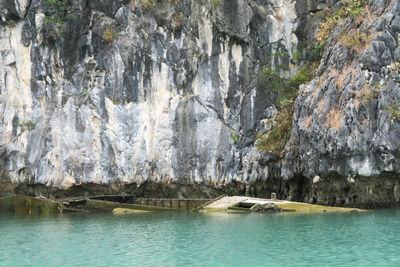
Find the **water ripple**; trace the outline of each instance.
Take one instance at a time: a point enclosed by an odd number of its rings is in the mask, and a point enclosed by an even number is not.
[[[39,217],[0,217],[0,266],[373,266],[400,266],[398,247],[400,240],[400,212],[396,210],[389,210],[362,214],[333,214],[302,216],[286,216],[247,214],[138,214],[133,216],[83,215],[61,216],[53,218]]]

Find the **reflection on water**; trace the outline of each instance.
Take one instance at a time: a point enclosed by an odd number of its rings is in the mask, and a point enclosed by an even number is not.
[[[136,214],[128,216],[96,215],[61,215],[53,217],[0,217],[0,266],[295,266],[400,266],[400,255],[397,248],[400,243],[400,213],[397,209],[360,214],[289,215],[285,216],[270,214],[231,214],[221,213],[199,214],[162,214],[158,213]]]

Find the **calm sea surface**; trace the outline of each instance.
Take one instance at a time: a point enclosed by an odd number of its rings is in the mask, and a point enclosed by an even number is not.
[[[6,216],[0,217],[0,266],[400,266],[400,210],[386,210],[360,214],[288,215],[262,214],[143,214],[123,216],[103,215],[64,215],[56,217],[24,217]]]

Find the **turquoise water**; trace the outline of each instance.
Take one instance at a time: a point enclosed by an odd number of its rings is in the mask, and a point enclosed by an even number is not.
[[[400,266],[400,210],[388,210],[359,214],[288,215],[262,214],[141,214],[129,216],[97,215],[64,215],[56,217],[0,217],[0,266]]]

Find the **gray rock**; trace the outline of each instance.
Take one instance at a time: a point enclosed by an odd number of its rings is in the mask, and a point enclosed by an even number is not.
[[[31,0],[0,0],[0,17],[3,22],[7,22],[9,20],[17,20],[25,17],[27,10],[31,4]]]
[[[255,133],[263,128],[262,121],[275,100],[264,84],[259,82],[258,73],[271,59],[267,56],[277,50],[294,53],[298,40],[294,33],[297,27],[297,15],[292,1],[278,1],[222,0],[218,6],[212,6],[209,1],[181,1],[176,5],[163,0],[150,8],[144,7],[140,1],[107,1],[74,1],[63,11],[43,2],[36,0],[29,5],[22,1],[1,1],[0,6],[7,20],[13,19],[15,24],[0,24],[0,93],[0,111],[3,119],[0,125],[2,167],[14,182],[66,188],[84,183],[135,183],[139,185],[149,182],[190,184],[195,183],[227,184],[235,182],[246,183],[266,180],[270,174],[268,167],[276,163],[265,163],[253,146]]]
[[[252,213],[253,212],[265,213],[263,212],[271,213],[275,213],[280,212],[283,210],[276,205],[277,204],[272,203],[268,203],[266,204],[258,204],[254,205],[251,209]]]
[[[398,71],[393,55],[398,48],[398,44],[392,40],[398,33],[393,26],[390,32],[379,17],[374,20],[366,20],[360,27],[372,27],[375,34],[368,46],[356,57],[350,57],[339,43],[329,43],[323,60],[328,61],[327,68],[313,82],[300,90],[300,95],[296,102],[292,136],[286,148],[286,156],[282,171],[283,176],[288,179],[298,176],[306,177],[311,179],[315,176],[329,176],[334,173],[341,176],[362,176],[367,177],[380,175],[384,176],[386,172],[399,173],[398,163],[399,157],[398,141],[400,137],[399,119],[392,119],[388,107],[399,103],[399,85],[397,81]],[[385,21],[393,21],[399,5],[398,1],[393,1],[385,10]],[[373,8],[377,10],[383,8],[385,1],[374,1]],[[304,125],[307,120],[312,122],[308,129]],[[339,36],[332,35],[331,41]]]

